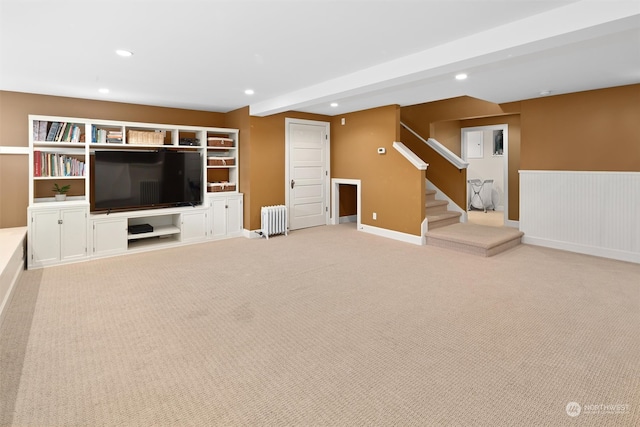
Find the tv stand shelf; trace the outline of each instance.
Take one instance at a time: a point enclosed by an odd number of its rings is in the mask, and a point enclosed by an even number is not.
[[[29,115],[29,190],[28,269],[103,257],[177,246],[243,235],[243,195],[239,193],[239,133],[238,129],[37,115]],[[201,170],[201,180],[190,179],[188,188],[192,195],[200,189],[200,201],[191,195],[183,201],[195,204],[188,206],[177,206],[182,202],[166,203],[167,207],[147,209],[143,206],[157,205],[158,187],[153,185],[158,179],[153,175],[144,182],[147,186],[132,184],[134,176],[129,163],[106,172],[96,169],[96,153],[106,152],[134,154],[143,151],[156,151],[166,153],[185,152],[196,159],[188,164],[172,163],[164,156],[160,162],[171,172],[181,167],[192,172],[192,177],[198,177],[197,169]],[[105,200],[125,200],[132,210],[105,212],[96,210],[95,200],[106,205]],[[71,186],[66,201],[54,201],[53,184]],[[153,228],[153,232],[129,233],[129,226],[149,223]],[[233,183],[220,192],[209,191],[210,183]],[[102,194],[95,182],[106,182],[111,186],[106,187],[108,194]],[[181,188],[173,179],[173,187]]]
[[[136,234],[128,233],[127,240],[134,240],[147,238],[152,237],[164,236],[174,234],[178,234],[181,232],[180,228],[172,225],[166,225],[162,226],[154,227],[154,230],[152,232],[138,233]]]

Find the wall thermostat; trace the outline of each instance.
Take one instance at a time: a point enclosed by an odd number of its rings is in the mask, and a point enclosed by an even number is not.
[[[380,154],[384,154],[386,153],[386,149],[384,147],[380,147],[377,149],[377,153]]]

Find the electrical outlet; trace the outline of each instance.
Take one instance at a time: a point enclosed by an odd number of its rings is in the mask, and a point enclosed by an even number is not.
[[[373,216],[372,214],[373,220],[377,220],[377,213],[375,212],[373,212]]]

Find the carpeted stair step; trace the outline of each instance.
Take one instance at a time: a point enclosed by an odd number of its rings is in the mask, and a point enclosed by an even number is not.
[[[434,230],[430,227],[426,235],[426,244],[481,256],[489,257],[497,254],[519,245],[522,237],[524,233],[516,229],[509,227],[494,227],[475,224],[463,223],[458,223]]]
[[[459,212],[450,211],[446,211],[441,213],[432,215],[427,215],[428,230],[432,230],[438,228],[447,226],[458,223],[462,214]]]
[[[434,199],[432,200],[426,200],[426,213],[427,217],[431,215],[435,215],[445,213],[447,213],[448,201]]]

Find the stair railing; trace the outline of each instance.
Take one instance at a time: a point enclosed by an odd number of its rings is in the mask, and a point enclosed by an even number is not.
[[[416,132],[405,124],[406,123],[401,122],[400,124],[420,140],[427,145],[460,170],[468,168],[469,163],[465,161],[435,139],[433,138],[429,138],[426,140],[423,138]]]
[[[429,165],[425,162],[418,156],[401,142],[393,142],[393,146],[397,151],[417,168],[417,169],[426,171]]]

